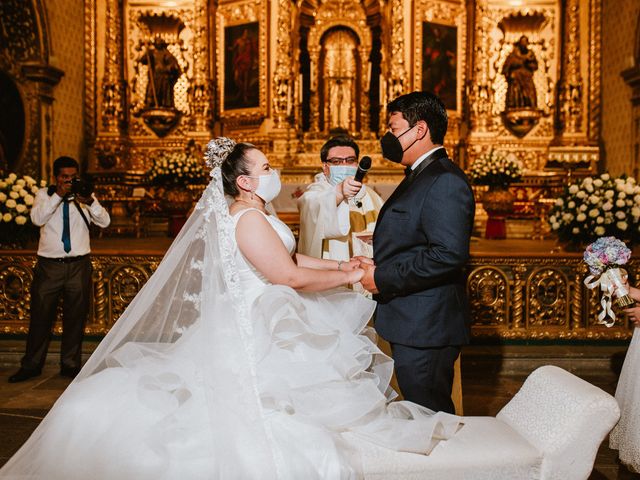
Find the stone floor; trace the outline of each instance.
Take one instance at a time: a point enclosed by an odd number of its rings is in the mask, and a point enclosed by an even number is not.
[[[614,393],[618,375],[626,349],[625,345],[614,346],[538,345],[517,345],[501,346],[469,346],[463,354],[462,366],[464,405],[464,415],[495,415],[514,395],[532,370],[544,364],[554,364],[568,370],[610,393]],[[42,376],[19,384],[8,384],[5,379],[16,370],[24,344],[22,340],[0,340],[0,433],[0,465],[4,464],[28,437],[68,384],[69,380],[59,376],[56,364],[56,354],[59,350],[59,342],[52,342],[50,355]],[[608,440],[604,441],[599,451],[590,480],[640,479],[640,475],[633,474],[617,462],[616,452],[608,449]],[[84,347],[87,354],[95,348],[96,342],[87,341]]]

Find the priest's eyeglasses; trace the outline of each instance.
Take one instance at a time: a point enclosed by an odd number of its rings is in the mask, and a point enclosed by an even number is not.
[[[327,163],[331,165],[355,165],[357,162],[357,157],[353,156],[348,156],[350,157],[332,157],[327,159],[326,162]]]

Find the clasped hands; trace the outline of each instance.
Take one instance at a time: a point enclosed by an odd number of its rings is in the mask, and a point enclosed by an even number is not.
[[[364,289],[374,294],[379,293],[379,292],[375,283],[374,273],[376,267],[373,259],[363,256],[355,256],[348,262],[343,262],[341,265],[341,269],[345,271],[351,271],[359,269],[363,271],[363,275],[359,280]]]

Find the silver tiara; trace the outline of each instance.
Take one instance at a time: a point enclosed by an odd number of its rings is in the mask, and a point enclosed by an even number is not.
[[[208,167],[212,170],[217,167],[220,167],[223,162],[236,145],[236,142],[230,138],[226,137],[219,137],[210,141],[209,141],[205,155],[205,160]]]

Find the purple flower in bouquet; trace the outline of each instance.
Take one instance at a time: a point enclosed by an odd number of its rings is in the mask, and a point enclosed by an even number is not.
[[[615,323],[615,314],[612,309],[612,296],[616,297],[615,304],[621,307],[626,307],[635,303],[629,296],[626,281],[626,272],[620,267],[628,262],[631,256],[631,250],[620,240],[614,236],[600,238],[588,246],[584,253],[584,260],[587,264],[591,274],[583,281],[589,289],[599,288],[603,291],[601,302],[603,310],[598,316],[598,322],[610,327]],[[611,317],[612,321],[606,321],[607,317]]]
[[[631,250],[627,247],[625,243],[615,237],[614,236],[600,238],[588,246],[584,253],[584,261],[588,265],[592,275],[599,275],[609,268],[619,267],[626,264],[629,260],[631,256]]]

